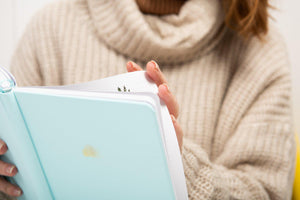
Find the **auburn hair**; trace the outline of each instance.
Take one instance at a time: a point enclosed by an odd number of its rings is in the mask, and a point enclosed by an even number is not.
[[[256,36],[260,38],[268,32],[268,20],[269,16],[268,13],[268,9],[270,6],[268,0],[222,0],[225,11],[225,23],[228,27],[232,29],[245,38],[252,36]]]

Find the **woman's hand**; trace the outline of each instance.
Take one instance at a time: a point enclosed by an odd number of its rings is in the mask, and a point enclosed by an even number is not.
[[[183,136],[183,132],[177,120],[177,118],[179,114],[179,106],[175,97],[170,91],[165,77],[164,75],[159,68],[158,64],[154,61],[149,61],[151,62],[148,62],[146,67],[146,71],[149,77],[155,82],[158,87],[159,94],[158,92],[158,94],[161,99],[165,102],[167,106],[172,119],[173,124],[175,129],[178,142],[180,150],[180,152],[182,148]],[[141,71],[142,69],[140,66],[135,63],[131,61],[127,63],[127,70],[128,72]]]
[[[13,165],[2,161],[0,159],[0,176],[1,174],[0,181],[0,191],[10,196],[17,197],[21,195],[22,194],[22,190],[17,186],[12,184],[6,180],[3,176],[6,176],[11,177],[16,175],[18,171],[16,167],[16,166]],[[6,144],[4,141],[0,140],[0,155],[4,155],[7,151],[8,149]]]

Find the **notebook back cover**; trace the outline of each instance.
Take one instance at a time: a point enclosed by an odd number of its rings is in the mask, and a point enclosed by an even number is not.
[[[28,134],[26,124],[25,124],[13,91],[5,93],[0,93],[0,138],[8,145],[8,150],[5,154],[1,156],[1,160],[16,165],[18,169],[18,173],[13,178],[9,178],[13,183],[17,183],[23,190],[23,195],[18,199],[22,200],[29,199],[34,199],[38,200],[41,199],[45,200],[49,200],[53,199],[47,183],[44,176],[41,166],[30,137]]]

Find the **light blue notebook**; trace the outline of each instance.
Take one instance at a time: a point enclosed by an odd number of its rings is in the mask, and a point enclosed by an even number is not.
[[[182,163],[175,132],[166,105],[158,98],[156,85],[149,80],[145,72],[137,72],[124,74],[96,81],[75,85],[52,87],[16,87],[14,77],[2,67],[0,71],[0,137],[7,143],[9,150],[2,159],[16,165],[20,172],[10,180],[20,186],[24,193],[19,199],[24,200],[81,200],[85,199],[120,200],[174,200],[184,200],[188,199]]]

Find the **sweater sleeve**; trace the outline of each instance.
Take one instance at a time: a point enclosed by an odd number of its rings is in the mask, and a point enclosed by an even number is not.
[[[231,97],[230,102],[225,99],[224,103],[227,104],[225,120],[228,125],[230,121],[236,121],[236,124],[228,136],[215,139],[216,143],[224,144],[221,151],[217,155],[213,157],[201,148],[201,146],[191,139],[185,139],[183,145],[183,161],[189,194],[189,199],[220,199],[224,200],[229,199],[290,199],[294,172],[295,144],[292,126],[290,99],[291,84],[286,56],[282,51],[281,47],[277,45],[272,49],[273,44],[249,52],[253,58],[236,73],[228,92]],[[266,76],[261,76],[251,67],[254,65],[260,65],[259,70]],[[245,110],[241,116],[234,115],[235,109]],[[246,87],[242,86],[241,81],[245,81],[251,78]],[[276,52],[276,56],[268,57]],[[268,53],[262,54],[267,48]],[[236,100],[232,97],[236,94]],[[212,153],[216,150],[212,148]],[[260,57],[264,54],[264,58]]]
[[[19,41],[12,57],[10,66],[10,70],[16,79],[18,86],[37,86],[43,84],[42,78],[42,74],[40,70],[40,65],[38,59],[38,44],[42,42],[39,33],[39,28],[41,27],[39,24],[39,13],[35,15],[27,26],[22,36]]]
[[[18,44],[11,61],[10,69],[12,73],[15,77],[18,85],[21,86],[33,86],[42,85],[42,77],[37,57],[37,49],[36,47],[38,40],[35,29],[34,31],[35,22],[31,22],[26,29]]]

